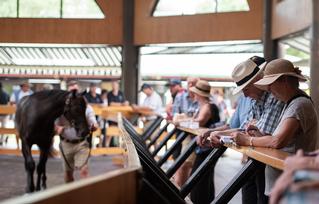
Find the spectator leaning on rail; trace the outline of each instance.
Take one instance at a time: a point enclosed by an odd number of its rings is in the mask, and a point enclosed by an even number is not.
[[[275,148],[290,153],[294,153],[299,149],[306,151],[314,151],[318,146],[318,119],[314,105],[308,95],[299,88],[299,81],[306,81],[306,78],[302,75],[300,70],[293,65],[290,61],[283,59],[277,59],[267,63],[264,73],[264,77],[255,83],[256,86],[261,89],[270,91],[275,97],[285,103],[284,109],[280,117],[280,121],[273,134],[263,136],[257,128],[251,136],[238,132],[233,134],[233,138],[238,145],[245,145],[250,146]],[[276,180],[282,172],[272,167],[267,165],[265,172],[266,183],[265,190],[265,194],[268,195]],[[259,137],[252,137],[254,136],[261,136]]]
[[[192,77],[188,77],[187,80],[187,90],[181,89],[176,95],[173,105],[173,116],[175,116],[175,114],[185,114],[190,117],[192,117],[197,109],[198,109],[198,102],[194,100],[194,93],[190,92],[190,88],[194,86],[196,86],[195,85],[199,79],[199,78]]]
[[[175,98],[179,97],[181,99],[176,99],[176,101],[180,101],[180,106],[185,108],[182,108],[187,111],[185,112],[184,113],[184,118],[187,116],[189,119],[194,116],[195,113],[198,112],[199,106],[198,107],[198,103],[195,99],[195,93],[189,90],[193,87],[194,87],[199,80],[199,78],[189,77],[187,79],[187,92],[184,92]],[[193,164],[195,160],[195,152],[193,152],[181,166],[176,172],[174,176],[174,179],[177,185],[181,187],[185,183],[189,176],[191,172]],[[181,152],[185,151],[184,150],[191,141],[193,136],[189,135],[183,140],[182,145]]]
[[[264,58],[255,56],[236,66],[232,73],[232,78],[237,85],[232,94],[236,94],[241,91],[243,92],[245,96],[250,97],[253,101],[247,118],[245,122],[241,124],[241,128],[247,127],[246,130],[249,134],[254,129],[259,128],[263,134],[272,134],[277,126],[279,121],[278,119],[282,111],[284,104],[276,99],[273,95],[263,90],[258,89],[253,83],[257,81],[263,77],[262,69],[266,63]],[[265,183],[264,174],[264,167],[257,169],[256,176],[250,178],[242,188],[242,199],[243,203],[267,203],[267,198],[264,194]],[[198,137],[198,143],[201,145],[205,144],[206,139],[209,135],[210,140],[209,146],[217,147],[221,145],[219,135],[228,134],[222,131],[212,131],[210,135],[205,134],[201,135],[204,138]]]
[[[199,108],[194,114],[193,118],[194,122],[198,122],[200,127],[204,127],[208,128],[215,125],[216,123],[220,122],[220,119],[218,107],[214,103],[210,102],[210,92],[211,88],[208,82],[204,80],[198,80],[196,85],[190,88],[190,91],[194,93],[195,99],[198,103]],[[215,163],[212,163],[210,171],[206,172],[203,176],[199,181],[193,188],[190,194],[190,197],[194,204],[206,204],[211,203],[215,196],[214,179],[214,171]],[[195,159],[191,173],[192,174],[197,170],[212,150],[211,148],[201,147],[196,147],[195,151],[196,155]]]
[[[80,177],[84,178],[88,177],[89,173],[88,168],[88,160],[90,156],[90,146],[89,141],[85,138],[78,138],[76,135],[75,129],[71,126],[66,118],[62,114],[55,122],[55,130],[57,134],[61,137],[60,149],[63,157],[64,177],[65,183],[74,181],[74,175],[73,177],[74,170],[79,169],[80,171]],[[86,116],[88,124],[92,131],[95,131],[98,127],[98,126],[93,108],[89,105],[87,105],[86,112]],[[71,81],[67,83],[68,91],[76,90],[79,91],[78,83],[75,81]]]
[[[182,87],[181,85],[181,81],[180,79],[176,79],[172,78],[174,79],[170,79],[166,85],[167,86],[169,87],[170,92],[172,99],[167,105],[166,107],[167,117],[168,120],[172,120],[174,115],[176,111],[176,107],[173,107],[176,105],[175,102],[176,97],[178,93],[183,93],[185,91]]]

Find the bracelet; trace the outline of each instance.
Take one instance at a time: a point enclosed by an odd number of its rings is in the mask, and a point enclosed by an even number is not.
[[[249,146],[253,147],[253,137],[250,137],[249,142]]]

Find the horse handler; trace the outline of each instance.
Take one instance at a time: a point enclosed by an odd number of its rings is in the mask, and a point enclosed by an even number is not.
[[[74,170],[80,170],[80,178],[85,178],[89,176],[88,161],[90,156],[91,144],[92,135],[91,134],[86,137],[82,138],[77,137],[76,130],[65,118],[62,114],[55,122],[55,130],[57,134],[61,137],[60,149],[62,156],[63,160],[64,174],[64,179],[66,183],[74,181]],[[91,132],[97,130],[98,126],[93,108],[89,105],[87,105],[86,112],[86,117],[88,125],[91,129]],[[76,90],[80,90],[76,81],[72,81],[68,83],[68,91]]]

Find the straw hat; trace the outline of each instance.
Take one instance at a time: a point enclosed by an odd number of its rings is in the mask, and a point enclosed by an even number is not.
[[[201,96],[206,97],[210,97],[210,90],[211,88],[208,82],[204,80],[200,80],[198,81],[197,81],[196,85],[190,88],[190,92],[191,91]]]
[[[262,72],[262,70],[266,63],[266,61],[263,57],[254,56],[239,64],[235,67],[232,73],[232,76],[233,80],[237,85],[237,86],[233,91],[234,96],[236,94],[246,87],[252,80]]]
[[[263,78],[258,81],[254,84],[259,88],[263,90],[267,90],[268,86],[274,82],[280,77],[284,75],[292,76],[298,78],[300,82],[301,81],[307,81],[306,77],[301,74],[301,72],[298,67],[294,67],[294,66],[290,61],[283,59],[277,59],[268,63],[266,67],[265,66],[264,74]]]

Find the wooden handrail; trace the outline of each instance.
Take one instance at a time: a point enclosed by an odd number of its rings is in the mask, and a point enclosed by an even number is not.
[[[152,115],[156,115],[156,113],[151,109],[147,107],[137,106],[134,108],[131,106],[105,106],[98,104],[90,104],[95,112],[95,114],[100,116],[103,118],[108,118],[115,117],[119,111],[124,117],[130,117],[135,114],[146,115],[144,116]]]
[[[15,114],[16,108],[16,106],[12,105],[0,105],[0,114],[5,114],[10,115]]]
[[[139,107],[134,109],[130,106],[105,106],[97,104],[90,104],[92,107],[96,115],[97,115],[101,116],[105,118],[113,116],[116,116],[117,113],[120,112],[125,116],[131,116],[132,114],[149,115],[155,115],[157,114],[150,109],[151,108],[136,106]],[[0,114],[6,114],[10,115],[15,114],[16,110],[16,106],[14,105],[0,105]]]
[[[0,128],[0,134],[9,134],[18,135],[18,131],[14,128]]]
[[[276,149],[260,147],[239,146],[231,145],[224,145],[234,150],[242,153],[245,154],[250,157],[261,162],[281,170],[284,168],[284,161],[285,159],[289,154],[280,150]],[[207,130],[207,128],[192,129],[183,127],[179,127],[177,128],[181,130],[190,133],[194,135],[198,135]]]

